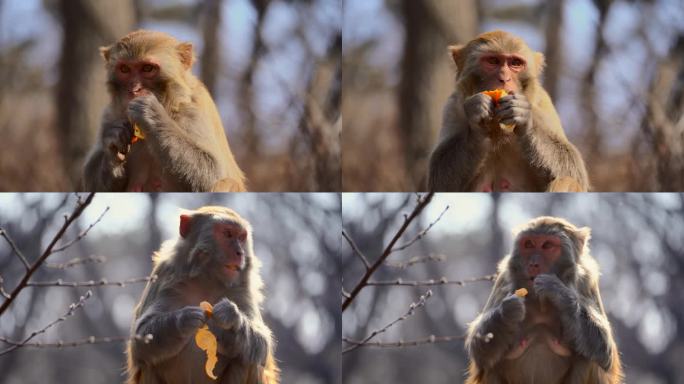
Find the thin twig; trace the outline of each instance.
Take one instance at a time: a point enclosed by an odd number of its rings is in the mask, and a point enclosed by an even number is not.
[[[425,263],[432,261],[442,262],[446,260],[446,256],[440,254],[440,255],[419,256],[413,257],[408,260],[404,262],[391,262],[389,261],[384,264],[387,266],[392,267],[400,269],[405,269],[412,266],[416,264]]]
[[[59,279],[57,281],[47,282],[28,282],[25,286],[36,287],[44,287],[48,286],[61,287],[82,287],[105,286],[115,286],[123,287],[127,284],[146,282],[150,281],[154,282],[157,278],[157,274],[152,276],[144,277],[132,278],[120,281],[108,281],[107,279],[103,278],[98,281],[93,280],[82,282],[66,282]]]
[[[29,270],[30,266],[26,258],[14,242],[5,229],[1,228],[0,229],[0,236],[2,236],[7,242],[10,246],[12,250],[18,257],[20,259],[26,270]]]
[[[71,341],[43,342],[35,342],[23,343],[5,338],[0,336],[0,341],[7,344],[25,347],[44,348],[56,348],[75,347],[90,344],[99,344],[121,342],[125,342],[133,339],[129,336],[120,336],[100,337],[90,336],[84,339]],[[149,344],[153,338],[153,334],[148,334],[144,335],[135,335],[134,339],[143,341],[145,344]]]
[[[85,258],[81,258],[77,257],[69,260],[63,263],[45,263],[45,267],[56,269],[64,269],[79,265],[90,263],[103,263],[107,260],[105,256],[89,256]]]
[[[343,237],[345,238],[351,247],[354,253],[360,258],[364,265],[366,269],[367,270],[371,268],[370,264],[368,260],[355,243],[352,238],[348,235],[344,229],[343,228],[342,233]]]
[[[471,278],[455,281],[457,280],[448,280],[445,276],[437,280],[433,279],[422,281],[404,281],[403,279],[399,278],[395,280],[369,281],[366,285],[373,286],[408,286],[412,287],[423,286],[452,285],[464,286],[465,284],[470,283],[484,281],[492,281],[496,279],[496,274],[493,274],[475,278]]]
[[[382,328],[373,331],[364,339],[358,343],[353,345],[348,348],[343,350],[342,354],[352,351],[360,347],[365,344],[373,338],[378,335],[387,331],[391,327],[397,323],[404,320],[413,315],[418,308],[425,306],[426,300],[432,296],[432,291],[428,290],[424,295],[421,295],[418,301],[410,304],[408,311],[401,316],[394,320],[389,323]]]
[[[84,306],[86,300],[92,296],[92,292],[88,290],[85,295],[80,297],[78,301],[70,305],[68,310],[65,314],[53,321],[48,324],[40,330],[31,332],[31,334],[22,341],[14,344],[10,347],[0,352],[0,356],[4,355],[24,346],[28,342],[36,336],[40,334],[45,333],[48,329],[57,324],[64,321],[69,317],[73,315],[76,310]]]
[[[98,223],[99,223],[104,216],[111,207],[107,206],[97,219],[87,227],[87,228],[77,235],[77,237],[68,242],[62,246],[54,249],[52,253],[56,253],[64,251],[75,243],[79,241],[86,236],[89,231]]]
[[[349,344],[356,345],[359,347],[393,348],[402,347],[410,347],[428,344],[433,344],[445,342],[460,341],[464,339],[464,336],[439,336],[429,335],[431,336],[421,339],[407,341],[401,340],[393,342],[369,342],[363,343],[359,340],[355,340],[347,338],[343,338],[343,341]]]
[[[424,237],[433,226],[441,219],[444,214],[449,208],[448,204],[437,218],[432,222],[422,231],[418,233],[415,237],[405,244],[394,249],[394,252],[403,250],[409,247],[419,240]]]
[[[4,280],[0,274],[0,295],[7,299],[10,297],[8,293],[5,291],[4,286]]]
[[[0,315],[2,315],[16,298],[21,290],[25,287],[31,277],[37,270],[53,252],[55,245],[62,237],[71,224],[77,219],[91,202],[94,197],[95,193],[90,193],[84,201],[81,196],[77,195],[77,203],[76,207],[70,216],[65,216],[65,221],[59,230],[55,235],[47,247],[41,255],[31,266],[26,272],[24,276],[0,307]]]
[[[349,297],[345,299],[342,305],[342,312],[350,305],[361,290],[366,286],[368,281],[371,276],[383,263],[388,256],[393,252],[393,248],[396,243],[403,234],[409,225],[423,210],[430,202],[434,194],[433,191],[423,196],[418,196],[416,206],[412,212],[404,217],[404,222],[386,247],[381,255],[365,273],[349,294]]]

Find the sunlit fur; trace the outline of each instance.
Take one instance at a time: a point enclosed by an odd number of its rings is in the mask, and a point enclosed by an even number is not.
[[[277,384],[279,380],[279,370],[273,356],[273,344],[271,332],[262,319],[260,307],[263,301],[263,282],[259,272],[261,264],[253,252],[252,229],[249,222],[228,207],[206,206],[193,211],[184,210],[182,214],[191,215],[190,232],[185,238],[181,237],[166,241],[153,256],[153,275],[157,275],[157,281],[148,283],[136,310],[132,333],[136,332],[137,320],[144,316],[154,315],[159,303],[172,297],[179,301],[191,301],[177,306],[199,305],[200,298],[195,296],[199,292],[202,300],[218,300],[224,297],[230,299],[249,320],[251,327],[265,336],[266,346],[228,346],[223,348],[246,348],[248,354],[266,350],[266,361],[261,374],[255,366],[232,365],[224,366],[217,383],[230,384]],[[155,384],[167,383],[161,378],[178,377],[195,377],[190,382],[203,382],[208,380],[202,368],[194,372],[183,371],[189,366],[203,368],[202,354],[184,348],[176,355],[146,357],[153,361],[141,363],[143,352],[136,352],[136,344],[140,348],[140,342],[133,341],[128,344],[128,384]],[[217,257],[210,227],[219,222],[230,222],[238,225],[247,231],[245,250],[246,263],[238,282],[227,285],[221,281],[221,273],[210,263],[203,263],[198,257],[199,253],[205,252],[201,257]],[[223,358],[219,357],[219,368]],[[178,359],[188,359],[184,363]],[[158,330],[163,334],[166,330]],[[199,356],[201,361],[195,361]]]
[[[584,328],[574,322],[571,328],[563,330],[564,334],[575,335],[576,339],[572,346],[574,353],[569,371],[558,384],[618,384],[623,382],[623,374],[619,354],[601,298],[599,290],[599,270],[597,262],[590,254],[588,243],[591,230],[587,227],[579,228],[561,218],[543,216],[532,220],[514,230],[515,239],[528,234],[547,234],[560,236],[562,245],[561,266],[555,266],[554,272],[566,286],[577,291],[580,306],[586,310],[586,316],[597,326]],[[500,307],[502,301],[521,285],[521,260],[514,245],[513,253],[504,257],[497,266],[497,277],[488,300],[482,311],[469,326],[466,348],[471,357],[466,384],[488,384],[519,383],[522,376],[529,384],[533,380],[530,374],[534,372],[536,378],[553,376],[554,372],[548,370],[548,366],[536,363],[528,364],[515,363],[504,368],[499,364],[512,345],[492,349],[496,342],[502,342],[506,335],[502,333],[493,336],[487,358],[478,362],[473,355],[474,351],[479,350],[480,355],[488,343],[483,343],[478,334],[482,321],[490,321],[492,311]],[[608,353],[609,359],[605,364],[609,366],[607,370],[600,367],[598,362],[579,357],[600,353]],[[600,338],[605,339],[607,351],[595,351],[595,347],[603,345],[589,342]],[[530,290],[526,299],[526,306],[535,301],[534,290]],[[505,342],[512,343],[517,339],[513,338]],[[543,384],[556,384],[545,380]],[[590,334],[582,334],[582,332],[597,332]]]

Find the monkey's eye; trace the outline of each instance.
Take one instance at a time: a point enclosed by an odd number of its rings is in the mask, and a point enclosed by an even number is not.
[[[239,239],[241,242],[245,242],[246,240],[246,233],[242,233],[239,237]]]
[[[121,65],[119,68],[119,70],[120,72],[125,74],[130,73],[131,70],[129,66],[125,65]]]
[[[489,56],[485,58],[485,62],[488,64],[493,65],[499,65],[500,63],[500,61],[498,57],[494,56]]]
[[[224,233],[224,235],[228,238],[232,238],[232,234],[229,230],[225,230]]]
[[[530,240],[526,240],[524,243],[524,248],[528,248],[529,249],[534,248],[534,243]]]
[[[525,66],[525,61],[519,58],[512,58],[510,61],[510,66],[515,69],[520,69]]]
[[[145,72],[152,72],[154,70],[154,66],[150,64],[146,64],[142,67],[142,71]]]
[[[554,247],[554,244],[548,241],[545,241],[542,246],[543,249],[550,249]]]

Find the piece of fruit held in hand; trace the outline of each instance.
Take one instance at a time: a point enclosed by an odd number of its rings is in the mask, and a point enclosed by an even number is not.
[[[503,89],[496,89],[494,90],[485,91],[481,92],[491,97],[495,104],[496,106],[501,98],[509,94]],[[515,127],[515,124],[505,124],[499,123],[499,127],[506,133],[512,133]]]

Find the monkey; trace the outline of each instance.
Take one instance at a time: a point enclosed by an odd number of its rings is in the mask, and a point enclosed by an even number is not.
[[[491,293],[483,310],[469,326],[465,344],[470,360],[467,384],[522,384],[526,383],[565,384],[587,383],[592,384],[609,384],[622,383],[623,375],[618,351],[600,294],[598,264],[589,252],[590,227],[579,228],[561,218],[543,216],[530,221],[517,231],[512,253],[504,257],[498,266],[498,274]],[[527,291],[518,293],[523,287]]]
[[[430,155],[428,174],[428,189],[432,191],[458,191],[481,192],[503,191],[552,192],[580,192],[589,190],[588,177],[581,154],[566,138],[560,119],[549,96],[538,80],[545,63],[543,54],[532,51],[522,39],[503,31],[494,31],[482,34],[466,44],[449,46],[451,57],[457,68],[456,88],[445,105],[439,143]],[[503,89],[508,94],[495,101],[482,91]]]
[[[192,43],[179,41],[165,33],[143,30],[130,33],[110,46],[99,48],[104,61],[108,78],[107,85],[111,100],[103,114],[99,138],[84,166],[84,189],[92,191],[194,191],[245,191],[245,178],[232,153],[215,104],[204,85],[190,72],[195,58]]]
[[[263,299],[262,289],[263,283],[259,274],[260,262],[253,252],[252,230],[249,222],[229,208],[208,206],[192,211],[183,211],[180,216],[179,235],[176,239],[167,240],[153,256],[154,265],[152,273],[156,278],[149,281],[135,310],[127,351],[129,384],[185,383],[260,384],[278,384],[279,370],[273,355],[274,343],[270,330],[262,318],[260,306]],[[218,361],[212,373],[219,378],[213,382],[205,372],[206,355],[194,342],[196,330],[206,324],[218,340]],[[213,312],[209,317],[199,305],[203,300],[213,304]],[[152,335],[146,342],[141,336]]]

